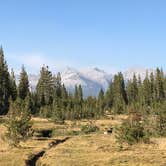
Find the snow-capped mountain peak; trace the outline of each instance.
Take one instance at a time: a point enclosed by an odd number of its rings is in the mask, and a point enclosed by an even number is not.
[[[113,76],[106,73],[106,72],[97,68],[94,68],[90,69],[82,70],[80,71],[82,74],[83,75],[90,80],[92,80],[92,81],[97,83],[100,84],[101,88],[104,90],[106,90],[110,81],[111,81],[112,77]]]
[[[82,85],[83,91],[85,95],[86,96],[91,95],[96,96],[101,88],[105,90],[107,88],[108,84],[109,83],[107,79],[106,74],[105,72],[99,69],[95,68],[83,70],[79,70],[81,71],[71,68],[67,67],[61,74],[62,79],[62,83],[64,83],[66,87],[69,91],[73,91],[76,84],[77,85]]]
[[[134,74],[138,77],[139,75],[143,81],[144,77],[145,79],[147,72],[149,75],[152,71],[154,74],[154,70],[152,69],[137,67],[133,67],[131,68],[130,68],[123,73],[125,79],[128,80],[132,79]]]
[[[73,92],[75,87],[75,85],[81,85],[83,90],[84,95],[85,97],[90,95],[95,96],[97,96],[101,88],[106,91],[108,87],[110,82],[113,78],[113,76],[115,75],[106,73],[105,71],[100,69],[96,67],[94,68],[90,68],[79,70],[76,69],[71,67],[67,67],[66,69],[61,72],[61,78],[63,85],[64,83],[66,87],[69,92]],[[139,74],[141,77],[141,79],[144,79],[146,75],[147,71],[148,71],[149,74],[154,71],[153,69],[139,68],[131,68],[123,72],[124,78],[126,80],[132,79],[134,74],[138,77]],[[37,84],[39,77],[39,75],[30,74],[29,77],[30,87],[34,90]],[[18,84],[19,76],[19,75],[16,75],[17,82]]]

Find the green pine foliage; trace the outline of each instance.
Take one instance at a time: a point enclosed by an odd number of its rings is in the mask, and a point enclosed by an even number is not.
[[[113,105],[113,82],[111,81],[107,91],[106,90],[105,96],[105,100],[104,98],[105,104],[105,109],[111,111],[111,109]]]
[[[156,92],[155,79],[155,78],[153,71],[150,75],[150,91],[151,89],[150,95],[151,93],[150,102],[153,103],[154,103],[156,98]]]
[[[92,96],[84,97],[82,85],[76,85],[75,88],[74,93],[69,92],[62,83],[60,73],[53,75],[48,66],[44,66],[41,68],[40,75],[35,91],[30,91],[29,86],[28,75],[23,65],[18,85],[16,85],[15,75],[13,69],[10,74],[9,74],[2,47],[0,49],[0,115],[7,114],[9,110],[8,136],[9,138],[16,137],[15,144],[19,143],[24,138],[26,138],[26,134],[21,130],[22,125],[28,135],[30,128],[30,115],[40,116],[51,119],[55,122],[59,122],[63,123],[65,120],[86,119],[96,119],[111,113],[112,114],[126,114],[130,115],[131,109],[136,112],[142,115],[146,115],[148,120],[142,124],[140,121],[132,122],[132,124],[128,118],[128,121],[124,122],[118,131],[120,137],[117,139],[126,140],[130,144],[146,139],[146,133],[152,135],[165,136],[166,126],[166,103],[166,77],[162,69],[157,68],[155,72],[147,73],[144,79],[134,74],[132,80],[124,80],[123,74],[121,72],[116,74],[110,82],[108,89],[104,91],[101,89],[97,97]],[[151,122],[151,126],[147,121]]]
[[[150,87],[151,83],[150,82],[148,73],[147,73],[145,78],[143,82],[143,91],[144,101],[144,105],[149,106],[150,106],[151,102],[151,85]]]
[[[17,87],[14,73],[13,69],[11,70],[10,79],[10,95],[13,101],[15,101],[17,97]]]
[[[155,114],[154,115],[156,124],[155,129],[157,135],[160,136],[166,136],[166,102],[160,102],[162,103],[158,103],[155,105],[154,112]]]
[[[105,101],[104,95],[104,91],[101,89],[98,95],[97,104],[98,110],[98,114],[102,116],[104,113],[105,107],[105,103],[104,99]]]
[[[22,66],[22,70],[20,74],[19,84],[18,87],[18,94],[19,98],[23,99],[24,100],[27,96],[29,93],[29,84],[28,75],[26,71],[24,66]]]
[[[8,67],[6,62],[4,58],[4,53],[2,47],[0,49],[0,115],[6,114],[8,112],[9,106],[10,89],[10,78],[8,70]]]
[[[51,117],[52,111],[53,100],[55,89],[55,79],[52,74],[52,73],[49,69],[47,65],[47,67],[43,66],[41,69],[40,73],[40,77],[37,84],[36,89],[36,100],[35,105],[37,105],[37,110],[39,110],[39,115],[45,117]]]
[[[7,130],[5,137],[11,146],[19,146],[20,142],[23,141],[27,140],[32,134],[33,133],[32,128],[31,117],[29,103],[29,99],[23,100],[18,98],[16,101],[12,101],[11,99],[10,108],[8,114],[8,119],[6,124]]]
[[[123,75],[122,73],[118,73],[118,74],[114,76],[114,80],[112,84],[113,84],[113,103],[112,110],[113,108],[113,113],[118,114],[125,113],[126,111],[126,106],[128,102],[125,86]]]
[[[135,103],[137,103],[138,99],[138,83],[135,73],[133,76],[133,80],[128,81],[126,89],[128,99],[128,103],[130,104]]]
[[[52,75],[51,70],[50,72],[48,66],[46,67],[43,66],[41,69],[40,73],[40,77],[37,84],[36,89],[37,95],[39,102],[40,106],[43,106],[52,104],[53,100],[53,97],[54,85],[55,87],[54,83],[54,79]]]
[[[64,112],[63,108],[61,104],[61,100],[59,99],[57,95],[55,96],[54,97],[53,105],[52,116],[51,117],[54,122],[57,123],[64,123],[65,118],[64,113]]]
[[[91,123],[81,126],[81,132],[85,134],[89,134],[100,130],[99,129],[96,125],[92,124],[94,123]]]
[[[145,123],[143,119],[142,121],[140,117],[138,114],[131,114],[128,119],[123,122],[119,127],[117,127],[115,131],[117,142],[120,146],[121,147],[123,147],[123,143],[124,144],[132,145],[135,144],[139,142],[149,143],[149,134],[146,129],[144,123]]]
[[[163,99],[164,99],[165,96],[164,91],[164,74],[162,70],[162,69],[157,68],[156,71],[156,92],[157,100],[160,101]]]

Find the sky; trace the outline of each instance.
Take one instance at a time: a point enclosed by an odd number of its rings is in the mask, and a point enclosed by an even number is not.
[[[21,67],[23,63],[28,71],[28,72],[33,73],[38,72],[43,64],[50,66],[51,70],[61,70],[67,66],[77,68],[97,67],[105,70],[109,72],[124,70],[131,67],[142,67],[149,68],[162,67],[166,71],[166,9],[166,0],[0,0],[0,43],[3,47],[6,59],[10,68],[14,68],[17,72]]]

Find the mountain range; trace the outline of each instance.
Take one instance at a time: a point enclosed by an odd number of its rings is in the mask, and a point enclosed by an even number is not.
[[[108,73],[98,68],[86,68],[88,69],[79,70],[69,67],[66,68],[66,69],[61,72],[61,75],[62,83],[66,86],[67,90],[71,93],[74,91],[75,85],[81,85],[83,90],[84,96],[85,97],[90,96],[88,95],[97,96],[101,88],[105,91],[108,87],[110,82],[113,78],[114,74]],[[123,72],[124,78],[126,81],[132,78],[134,73],[138,76],[139,74],[143,80],[144,79],[146,75],[147,69],[143,68],[131,68]],[[31,89],[34,90],[37,84],[39,77],[39,75],[31,74],[29,74],[29,80]],[[19,75],[17,75],[16,77],[17,83],[19,79]],[[155,70],[149,69],[148,70],[149,73],[154,71]]]

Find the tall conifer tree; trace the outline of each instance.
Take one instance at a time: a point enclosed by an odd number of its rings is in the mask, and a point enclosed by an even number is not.
[[[98,101],[97,102],[100,116],[101,115],[103,115],[105,104],[104,97],[104,93],[103,89],[101,89],[98,96]]]
[[[162,69],[160,70],[158,67],[156,70],[156,90],[157,100],[159,101],[163,99],[164,99],[164,75]]]
[[[4,53],[2,47],[0,49],[0,115],[5,114],[8,112],[9,106],[10,89],[10,80],[9,76],[8,67],[6,62],[4,58]]]
[[[40,73],[40,77],[38,81],[36,89],[38,98],[39,100],[39,102],[41,106],[48,105],[52,104],[53,100],[54,91],[55,83],[51,72],[48,67],[44,67],[44,65],[41,69]]]
[[[17,97],[17,89],[15,77],[13,69],[11,70],[10,79],[10,94],[13,101],[15,101]]]
[[[20,74],[20,78],[18,88],[18,94],[19,98],[23,99],[24,100],[27,96],[28,94],[29,96],[29,84],[28,75],[26,71],[24,66],[22,66],[22,70]]]
[[[121,72],[119,73],[117,73],[119,74],[114,76],[113,89],[113,104],[114,112],[117,113],[124,113],[125,109],[126,106],[128,102],[126,93],[124,80],[123,75]]]

